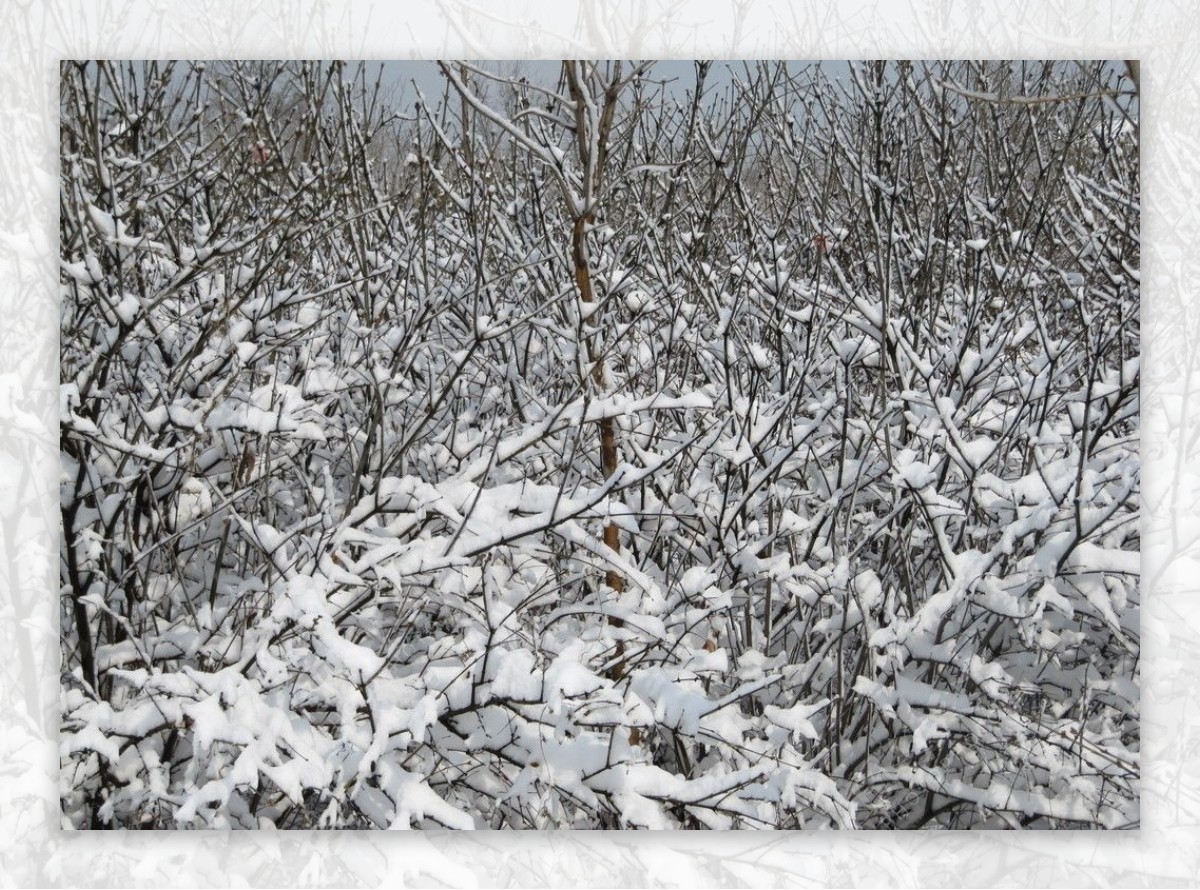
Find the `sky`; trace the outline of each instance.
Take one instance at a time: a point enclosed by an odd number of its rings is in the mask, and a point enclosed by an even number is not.
[[[435,61],[419,60],[382,62],[385,81],[395,84],[400,90],[397,102],[402,108],[417,97],[415,92],[419,89],[429,103],[435,104],[444,91],[445,83]],[[509,70],[510,66],[519,65],[522,72],[531,82],[553,87],[557,81],[561,60],[522,60],[518,62],[498,61],[477,63],[482,66],[501,73]],[[678,90],[680,95],[695,86],[695,64],[693,60],[666,60],[654,62],[649,76],[669,82],[670,89]],[[729,83],[745,63],[739,60],[715,61],[705,81],[709,88],[720,88]],[[830,75],[836,76],[849,69],[849,63],[843,61],[821,62]],[[788,65],[800,69],[813,63],[806,61],[794,61]]]

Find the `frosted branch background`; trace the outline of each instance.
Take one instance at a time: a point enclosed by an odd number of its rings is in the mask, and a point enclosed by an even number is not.
[[[1008,851],[1006,869],[1018,862],[1019,876],[1056,882],[1079,877],[1104,858],[1120,871],[1104,879],[1130,883],[1185,879],[1194,873],[1185,831],[1170,826],[1188,824],[1186,768],[1175,752],[1185,751],[1192,730],[1176,716],[1187,712],[1189,643],[1193,638],[1186,610],[1178,603],[1188,577],[1188,502],[1182,485],[1190,436],[1186,422],[1186,374],[1193,343],[1182,301],[1176,294],[1177,309],[1165,312],[1187,259],[1182,251],[1169,252],[1170,243],[1183,243],[1189,205],[1181,189],[1160,187],[1186,179],[1188,169],[1182,165],[1166,180],[1155,178],[1194,157],[1180,134],[1189,132],[1188,108],[1172,108],[1171,116],[1147,114],[1143,158],[1147,181],[1143,235],[1147,247],[1143,275],[1146,377],[1143,389],[1144,486],[1147,516],[1144,542],[1146,587],[1142,626],[1146,655],[1143,696],[1145,776],[1142,799],[1143,838],[1094,840],[1046,838],[1006,840],[947,838],[871,838],[870,842],[838,839],[832,856],[803,837],[765,848],[742,840],[721,843],[747,843],[755,880],[788,880],[789,875],[804,874],[832,882],[889,874],[902,881],[953,882],[955,870],[968,861],[979,875],[980,849],[1002,843]],[[53,609],[41,596],[52,587],[56,549],[50,529],[54,528],[52,469],[57,450],[46,434],[58,408],[48,396],[57,377],[57,354],[51,333],[57,321],[57,305],[49,290],[36,290],[48,275],[56,241],[52,225],[42,225],[30,236],[23,227],[8,238],[11,266],[17,293],[26,294],[10,314],[5,336],[19,337],[22,345],[5,351],[24,360],[19,371],[14,364],[10,401],[15,433],[4,441],[20,442],[18,430],[27,430],[24,449],[10,452],[17,463],[12,476],[14,514],[5,527],[13,617],[13,650],[21,656],[12,665],[23,669],[5,688],[25,695],[11,710],[19,733],[11,764],[14,780],[5,787],[15,804],[5,804],[5,818],[17,819],[15,798],[41,800],[36,808],[22,807],[19,823],[28,848],[46,851],[14,863],[26,875],[39,868],[45,880],[77,866],[79,845],[72,855],[51,853],[29,813],[45,812],[44,826],[57,822],[53,778],[58,769],[54,745],[40,746],[34,740],[54,734],[37,726],[53,726],[57,681]],[[570,841],[572,853],[611,875],[658,874],[676,876],[683,863],[698,871],[702,882],[737,882],[736,854],[719,864],[712,855],[692,851],[695,841],[678,840],[680,857],[670,855],[661,843],[607,839],[594,848],[575,849],[588,841]],[[28,190],[13,196],[14,218],[48,216],[53,203],[55,89],[48,65],[42,64],[45,81],[24,98],[41,98],[41,115],[26,115],[24,127],[13,130],[29,141],[23,150],[48,173],[40,207]],[[978,29],[990,41],[1011,38],[1003,52],[981,39],[976,52],[1013,56],[1048,54],[1055,48],[1063,55],[1087,55],[1087,45],[1055,43],[1050,35],[1075,25],[1074,16],[1062,10],[1024,26],[999,17]],[[596,55],[610,55],[625,49],[658,56],[697,50],[694,35],[684,27],[666,31],[667,47],[605,43],[614,28],[659,34],[650,21],[637,23],[600,13],[564,19],[556,30],[597,37]],[[754,43],[754,35],[804,34],[808,21],[757,23],[751,7],[740,35],[745,42],[721,55],[862,56],[869,48],[829,36],[827,43],[798,42],[786,51],[765,41]],[[930,56],[943,46],[948,54],[969,55],[957,45],[962,23],[921,13],[903,19],[897,32],[910,38],[909,51],[894,44],[877,47],[881,54]],[[1147,107],[1153,107],[1155,92],[1164,83],[1192,83],[1193,61],[1179,56],[1186,41],[1158,44],[1148,34],[1144,78]],[[381,857],[376,866],[364,865],[362,858],[333,855],[306,859],[313,882],[348,881],[346,868],[359,869],[354,880],[369,881],[386,870],[388,852],[405,857],[402,845],[390,839],[376,843]],[[472,874],[462,871],[462,855],[442,858],[460,839],[426,838],[406,842],[431,851],[423,875],[436,873],[449,883],[468,883]],[[69,55],[85,55],[94,47],[105,55],[147,55],[126,36],[128,50],[120,51],[119,29],[108,37],[91,33],[74,18],[65,17],[56,24],[68,33],[79,27],[83,46],[71,42]],[[296,851],[290,843],[254,840],[233,842],[253,845],[267,862],[298,875]],[[1142,20],[1174,41],[1189,30],[1186,22],[1151,9]],[[531,880],[571,866],[551,864],[513,866],[513,880]],[[846,16],[838,22],[815,18],[810,25],[824,24],[822,34],[857,33],[858,16]],[[203,849],[188,854],[197,867],[219,868],[222,854],[214,854],[214,839],[208,838]],[[428,54],[484,55],[479,45],[466,40],[448,48],[431,41]],[[29,378],[27,343],[44,341],[43,377]],[[462,25],[455,40],[475,35],[469,11],[449,7],[442,11]],[[122,857],[109,848],[92,847],[118,881]],[[516,56],[536,51],[524,37],[487,55]],[[285,49],[300,55],[301,44],[294,41],[278,47],[247,48],[246,55],[280,55]],[[332,24],[316,25],[301,20],[296,27],[331,40]],[[1166,200],[1182,202],[1169,230],[1163,223]],[[199,35],[214,20],[211,14],[179,34]],[[344,56],[373,54],[353,44],[337,43]],[[103,879],[105,870],[92,864],[86,872],[91,880]],[[510,841],[503,839],[531,852],[542,841]],[[1175,404],[1166,397],[1163,382],[1174,384]],[[668,12],[665,18],[686,23],[683,11]],[[811,868],[798,869],[795,859],[807,855]],[[24,20],[9,35],[30,33]],[[32,58],[27,48],[15,50],[14,57]],[[141,858],[149,856],[145,841],[129,841],[142,847]],[[288,27],[285,16],[271,22],[276,28]],[[318,37],[310,54],[324,54]],[[38,475],[20,471],[23,466],[39,468]],[[47,670],[29,670],[45,658]],[[1152,63],[1160,52],[1158,81]],[[705,15],[710,11],[689,9],[688,15]],[[542,33],[539,38],[545,46],[553,37]],[[439,23],[429,32],[442,34]],[[541,21],[554,21],[544,11]],[[47,482],[39,492],[37,479]]]

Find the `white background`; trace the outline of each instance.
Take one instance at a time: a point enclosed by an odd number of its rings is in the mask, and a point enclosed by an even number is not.
[[[1200,277],[1200,18],[1190,0],[1115,3],[1026,0],[873,2],[646,0],[505,2],[477,1],[297,2],[293,0],[190,0],[183,2],[8,0],[0,9],[0,884],[22,886],[682,886],[1196,886],[1200,881],[1200,309],[1193,290]],[[565,55],[656,58],[1107,57],[1143,59],[1143,750],[1142,831],[1130,833],[915,833],[763,836],[746,833],[480,833],[476,835],[355,833],[74,833],[60,831],[57,798],[58,587],[57,394],[57,60],[84,57],[560,58]]]

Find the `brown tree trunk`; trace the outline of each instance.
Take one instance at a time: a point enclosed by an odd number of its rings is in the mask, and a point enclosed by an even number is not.
[[[576,282],[581,301],[591,305],[595,300],[584,242],[586,230],[592,219],[591,214],[575,218],[572,235],[572,253]],[[601,468],[605,479],[610,478],[617,468],[617,453],[614,420],[608,416],[599,421],[601,443]],[[598,392],[604,392],[607,384],[602,358],[597,354],[594,340],[589,339],[587,347],[592,376]],[[605,527],[603,537],[605,544],[616,553],[620,553],[619,529],[615,523],[610,522]],[[606,574],[606,584],[616,593],[624,592],[624,579],[620,572],[610,568]]]
[[[587,227],[594,218],[589,214],[575,218],[572,235],[572,253],[576,282],[581,302],[591,304],[595,300],[584,241]],[[617,463],[616,438],[613,417],[604,417],[599,421],[600,435],[601,466],[603,475],[606,480],[616,471]],[[604,392],[607,384],[602,358],[597,352],[594,339],[589,338],[587,342],[588,358],[594,383],[598,392]],[[615,649],[616,661],[608,673],[611,679],[618,680],[625,675],[626,670],[624,641],[618,640]],[[604,528],[603,541],[615,554],[619,554],[621,549],[619,527],[611,521]],[[610,567],[605,574],[605,584],[618,596],[625,590],[624,576],[617,570]],[[618,629],[625,625],[622,619],[610,616],[607,623]]]

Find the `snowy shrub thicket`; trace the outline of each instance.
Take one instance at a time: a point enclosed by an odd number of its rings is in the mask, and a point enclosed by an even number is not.
[[[861,63],[836,77],[820,66],[696,64],[695,85],[665,86],[652,65],[566,62],[556,83],[459,63],[443,65],[444,95],[394,107],[376,66],[329,63],[63,63],[61,92],[61,794],[64,826],[79,828],[1137,828],[1139,609],[1139,155],[1136,95],[1119,63]]]

